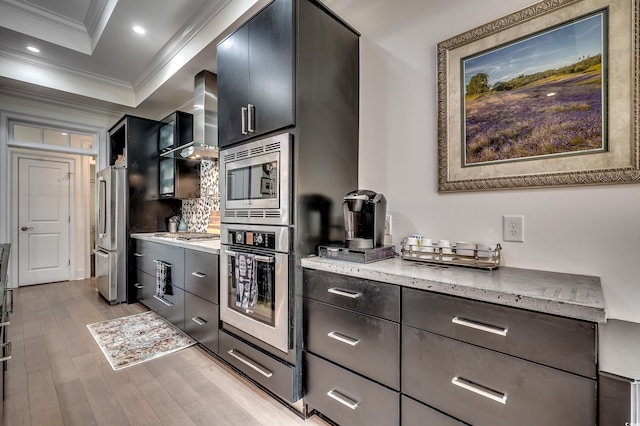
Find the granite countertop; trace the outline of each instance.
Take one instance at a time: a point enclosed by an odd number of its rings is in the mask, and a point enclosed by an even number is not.
[[[220,254],[220,240],[219,238],[208,240],[180,240],[175,237],[158,237],[154,235],[157,233],[135,233],[130,236],[137,239],[152,241],[153,242],[182,247],[188,249],[214,254]]]
[[[599,277],[505,267],[501,267],[492,271],[456,266],[444,266],[406,260],[399,257],[365,264],[348,262],[312,256],[301,260],[302,267],[336,273],[408,287],[436,292],[530,310],[588,321],[602,323],[606,321],[605,307],[601,283]]]

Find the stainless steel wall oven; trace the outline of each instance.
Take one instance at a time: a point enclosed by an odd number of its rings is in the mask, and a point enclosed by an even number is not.
[[[237,328],[285,353],[290,350],[289,331],[289,231],[288,227],[236,224],[221,224],[220,278],[221,292],[221,320]],[[253,275],[243,283],[243,272],[253,267]],[[248,284],[249,290],[243,291]]]

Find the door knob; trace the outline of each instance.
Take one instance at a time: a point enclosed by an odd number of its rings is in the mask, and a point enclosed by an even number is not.
[[[22,226],[20,229],[23,231],[27,231],[28,230],[33,229],[35,228],[31,227]]]

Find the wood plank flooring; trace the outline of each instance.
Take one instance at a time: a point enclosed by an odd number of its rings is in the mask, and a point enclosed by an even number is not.
[[[96,294],[94,280],[83,280],[24,287],[14,290],[14,312],[10,316],[8,335],[12,345],[12,358],[8,363],[4,417],[2,424],[6,426],[103,425],[115,426],[128,425],[274,425],[328,425],[315,415],[305,420],[233,371],[197,346],[118,371],[113,371],[88,330],[87,324],[142,312],[147,309],[138,304],[109,306]]]

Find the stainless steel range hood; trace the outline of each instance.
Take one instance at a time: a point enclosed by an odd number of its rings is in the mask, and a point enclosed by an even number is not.
[[[218,159],[218,120],[217,105],[218,101],[217,92],[217,78],[216,74],[203,70],[195,76],[194,87],[193,136],[194,140],[172,150],[161,154],[163,157],[169,155],[181,158],[202,159]]]

